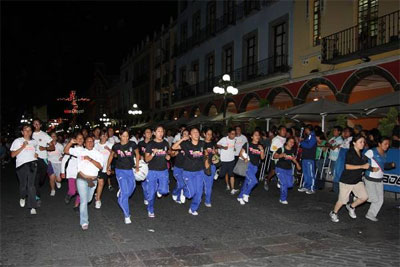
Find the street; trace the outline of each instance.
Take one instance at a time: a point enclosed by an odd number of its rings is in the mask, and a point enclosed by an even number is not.
[[[105,187],[101,210],[95,210],[93,201],[89,206],[89,216],[90,226],[88,231],[82,231],[79,222],[79,215],[72,210],[72,203],[65,205],[64,200],[68,184],[63,180],[61,189],[57,190],[55,197],[49,197],[50,190],[47,182],[42,188],[42,205],[37,215],[30,215],[28,209],[20,208],[17,182],[13,164],[9,164],[1,173],[1,256],[0,265],[5,266],[239,266],[400,266],[399,217],[400,210],[394,207],[397,202],[393,199],[386,199],[378,216],[379,222],[371,222],[364,217],[370,204],[365,204],[356,209],[357,219],[351,219],[344,206],[339,213],[340,223],[332,223],[328,215],[336,200],[336,195],[327,189],[312,195],[297,192],[297,188],[289,190],[288,205],[279,204],[279,190],[273,185],[268,193],[259,184],[252,193],[248,204],[241,206],[236,199],[225,190],[225,182],[220,179],[215,182],[211,209],[201,205],[198,216],[188,215],[189,201],[182,205],[174,203],[170,195],[156,200],[155,207],[156,218],[148,218],[143,201],[142,187],[138,185],[130,201],[132,216],[132,224],[124,225],[123,214],[118,205],[115,191],[109,192]],[[175,183],[171,179],[170,191]]]

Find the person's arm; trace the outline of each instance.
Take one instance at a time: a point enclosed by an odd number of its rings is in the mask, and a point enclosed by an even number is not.
[[[97,161],[86,155],[85,157],[84,155],[84,160],[87,160],[94,165],[100,170],[102,169],[102,167],[101,163]]]
[[[349,164],[345,164],[346,169],[349,170],[355,170],[362,169],[366,170],[369,169],[369,165],[370,167],[369,163],[366,163],[362,165],[355,165]]]
[[[114,157],[115,153],[112,149],[111,151],[107,161],[107,174],[110,175],[111,175],[111,163]]]
[[[28,142],[26,141],[24,141],[22,145],[19,149],[12,151],[11,152],[11,157],[14,158],[20,153],[22,152],[24,148],[28,145]]]
[[[225,141],[224,138],[220,140],[216,145],[218,149],[222,149],[226,150],[229,148],[227,147],[229,146],[225,145]]]
[[[243,148],[240,150],[239,157],[247,162],[247,158],[244,158],[243,153],[245,153],[245,151]]]
[[[384,170],[390,170],[396,167],[396,164],[393,162],[387,162],[389,163],[385,163],[384,166]]]
[[[180,150],[181,148],[181,143],[189,139],[188,137],[182,137],[180,140],[173,144],[172,149],[173,150]]]
[[[72,138],[69,143],[65,146],[64,150],[64,154],[69,154],[69,149],[70,151],[71,146],[77,143],[76,140],[77,139]]]
[[[286,157],[286,154],[284,153],[282,153],[282,149],[279,148],[273,155],[274,160],[275,159],[278,159]]]
[[[140,158],[139,149],[137,148],[133,151],[135,151],[136,159],[136,164],[135,166],[136,172],[139,172],[139,164]]]
[[[316,143],[316,139],[315,136],[314,136],[310,134],[310,136],[308,138],[304,140],[300,143],[301,147],[308,149],[312,148]]]

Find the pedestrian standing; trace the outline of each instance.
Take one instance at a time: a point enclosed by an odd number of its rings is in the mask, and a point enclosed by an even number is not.
[[[220,150],[221,159],[220,176],[225,177],[226,186],[226,190],[230,191],[233,196],[235,194],[240,191],[234,188],[235,183],[235,179],[234,175],[233,170],[235,166],[235,153],[234,148],[235,150],[236,133],[235,129],[229,127],[227,136],[222,138],[218,141],[217,146]]]
[[[48,165],[47,174],[49,175],[49,179],[51,191],[50,196],[55,196],[56,191],[55,190],[56,185],[58,189],[61,188],[61,179],[60,175],[61,171],[61,162],[63,155],[64,146],[59,142],[58,141],[56,132],[52,131],[54,132],[49,133],[52,140],[52,144],[54,145],[55,149],[54,151],[49,151],[48,154]]]
[[[212,160],[213,156],[217,154],[216,143],[213,139],[213,133],[212,129],[209,128],[205,130],[205,135],[204,148],[207,153],[207,159],[209,162],[211,170],[211,175],[204,175],[204,187],[205,201],[205,205],[206,207],[210,207],[212,206],[211,202],[211,198],[213,185],[214,177],[216,172],[216,168],[215,164],[213,164]]]
[[[16,158],[16,172],[19,182],[20,204],[22,208],[26,206],[26,198],[28,198],[27,204],[27,208],[30,209],[30,214],[35,215],[37,206],[36,195],[35,181],[36,177],[37,165],[37,154],[38,144],[36,140],[31,139],[32,133],[32,127],[29,125],[23,125],[21,131],[22,137],[15,139],[12,144],[10,149],[12,158]]]
[[[147,144],[152,140],[152,131],[150,128],[146,128],[144,132],[144,139],[139,142],[138,145],[139,152],[140,156],[140,161],[142,161],[142,164],[147,164],[145,160],[145,156],[146,148]],[[148,194],[147,190],[148,186],[147,182],[148,184],[147,176],[145,180],[141,182],[142,189],[143,191],[144,203],[147,207],[148,203]]]
[[[335,169],[335,165],[338,158],[339,154],[340,147],[343,142],[343,139],[341,135],[342,133],[342,127],[336,125],[333,129],[333,136],[328,142],[328,146],[330,149],[329,155],[330,165],[330,172],[333,178],[334,177],[335,177],[334,171]],[[333,186],[332,191],[337,192],[339,191],[339,181],[335,182],[333,179]]]
[[[178,150],[173,150],[173,154],[175,157],[175,162],[173,170],[173,174],[175,179],[176,179],[176,187],[173,189],[172,194],[172,198],[176,203],[180,204],[185,203],[186,199],[184,192],[185,183],[183,177],[183,169],[185,157],[185,153],[184,150],[180,149]],[[183,130],[181,134],[183,138],[188,139],[189,137],[189,132],[186,128],[185,130]]]
[[[136,186],[136,182],[132,168],[133,169],[135,166],[137,173],[139,169],[139,151],[137,146],[135,142],[129,140],[129,132],[126,128],[120,131],[120,143],[114,144],[112,148],[111,154],[109,156],[107,166],[107,172],[110,176],[111,172],[111,163],[114,157],[116,158],[115,163],[115,172],[119,187],[120,188],[117,194],[119,204],[124,214],[124,219],[126,225],[131,223],[130,215],[131,217],[129,206],[129,199],[134,191]]]
[[[315,194],[315,161],[317,142],[313,129],[313,125],[307,125],[304,130],[305,138],[300,143],[302,150],[302,166],[304,181],[303,185],[300,185],[299,192],[305,192],[308,194]]]

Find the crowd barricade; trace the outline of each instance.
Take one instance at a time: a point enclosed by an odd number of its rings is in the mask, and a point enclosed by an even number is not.
[[[264,180],[265,174],[265,172],[269,170],[270,164],[270,162],[272,158],[272,152],[270,150],[270,146],[268,146],[266,152],[266,156],[262,163],[260,171],[259,180],[260,182]]]

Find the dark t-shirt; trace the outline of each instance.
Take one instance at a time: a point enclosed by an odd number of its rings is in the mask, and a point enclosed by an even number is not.
[[[363,172],[365,171],[364,169],[350,170],[346,169],[344,165],[344,169],[340,179],[340,182],[347,184],[356,184],[362,181]],[[351,147],[347,153],[346,155],[345,164],[356,165],[362,165],[366,163],[368,163],[368,159],[365,155],[361,155],[361,157],[360,158],[353,147]]]
[[[258,166],[260,162],[261,154],[261,152],[259,148],[257,147],[261,144],[256,144],[250,143],[249,149],[248,147],[248,143],[247,143],[243,145],[242,149],[247,153],[247,148],[248,150],[248,154],[250,158],[250,163],[256,166]]]
[[[181,147],[185,154],[185,158],[183,166],[183,170],[192,172],[204,170],[205,166],[204,161],[204,143],[203,141],[199,141],[197,145],[193,145],[191,141],[188,140],[181,143]]]
[[[210,164],[212,164],[212,158],[214,154],[213,150],[216,148],[216,142],[212,141],[210,142],[204,142],[204,150],[207,150],[208,152],[208,159]]]
[[[283,169],[289,170],[287,169],[292,169],[292,161],[288,159],[282,158],[280,158],[276,164],[276,167]],[[292,149],[288,150],[285,148],[280,148],[275,152],[278,154],[282,154],[282,150],[286,155],[295,157],[295,152],[296,150],[293,146]]]
[[[167,160],[164,158],[166,157],[169,146],[168,142],[164,140],[161,142],[156,142],[154,139],[147,144],[146,149],[146,153],[150,153],[151,155],[153,152],[153,148],[155,154],[151,161],[149,163],[148,161],[148,166],[149,170],[162,171],[167,169]]]
[[[135,142],[131,141],[130,141],[126,144],[122,145],[121,143],[117,143],[113,145],[112,150],[116,153],[117,157],[115,163],[115,168],[120,169],[131,169],[135,166],[134,159],[135,153],[134,151],[138,148]]]
[[[175,166],[179,168],[183,168],[184,160],[185,160],[184,155],[184,151],[182,150],[180,150],[177,155],[175,159]]]
[[[146,147],[149,142],[152,142],[150,141],[147,143],[143,140],[138,143],[139,154],[144,158],[146,150]]]

